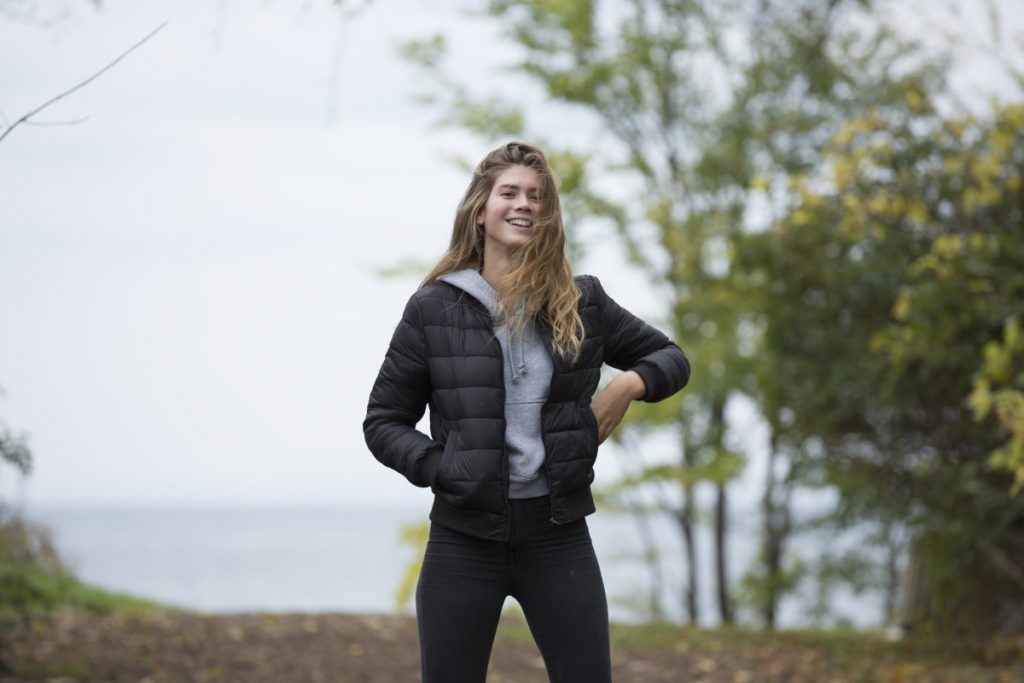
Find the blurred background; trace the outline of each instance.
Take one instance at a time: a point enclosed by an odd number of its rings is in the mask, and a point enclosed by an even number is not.
[[[599,512],[591,523],[617,620],[774,626],[843,625],[986,634],[1024,630],[1024,230],[1024,4],[1010,0],[631,1],[623,2],[372,0],[181,3],[0,0],[0,412],[0,492],[6,529],[6,563],[65,567],[89,584],[205,611],[386,611],[409,608],[407,591],[431,498],[373,460],[360,433],[368,392],[405,301],[444,250],[471,165],[504,140],[525,139],[544,146],[560,178],[575,270],[597,274],[614,299],[672,335],[694,363],[691,385],[668,402],[635,406],[598,461]],[[21,117],[95,74],[161,25],[157,33],[94,80],[27,119]]]

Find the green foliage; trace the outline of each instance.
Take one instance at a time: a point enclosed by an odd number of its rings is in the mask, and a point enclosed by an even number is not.
[[[1014,622],[1024,608],[1024,543],[1024,501],[1009,494],[1011,479],[989,464],[1013,466],[1012,429],[1001,419],[1013,418],[1012,408],[992,417],[983,408],[994,404],[993,381],[1018,391],[1019,357],[1011,321],[1024,310],[1024,252],[1020,248],[1024,139],[1021,106],[1007,106],[984,122],[968,116],[946,119],[914,109],[902,118],[874,114],[850,121],[834,136],[821,168],[795,183],[800,199],[772,231],[749,240],[747,255],[759,252],[769,318],[764,342],[778,360],[773,409],[790,417],[776,436],[791,448],[804,448],[811,466],[842,493],[842,514],[854,519],[905,524],[919,540],[914,551],[925,555],[928,609],[918,613],[936,631],[972,630],[978,635]]]
[[[49,581],[51,585],[59,581],[60,593],[59,598],[55,600],[56,608],[83,610],[98,614],[118,613],[129,614],[152,612],[165,613],[179,611],[176,606],[130,595],[108,591],[85,584],[73,578],[67,580],[58,576],[56,580],[51,577]]]
[[[430,525],[429,521],[418,522],[405,524],[401,527],[400,536],[401,543],[412,547],[414,551],[412,558],[404,571],[396,593],[396,607],[398,611],[406,611],[414,595],[423,560],[424,553],[429,535]]]
[[[0,600],[0,612],[12,612],[23,615],[40,610],[50,609],[58,603],[69,575],[61,563],[47,531],[30,524],[5,509],[0,511]]]
[[[399,262],[375,268],[375,274],[382,278],[413,277],[413,278],[422,279],[429,273],[433,265],[427,261],[419,259],[405,259]]]
[[[31,611],[52,606],[55,596],[45,583],[39,582],[42,576],[64,576],[64,570],[46,532],[27,524],[18,516],[12,513],[4,503],[0,500],[0,612],[13,612],[27,617]],[[27,476],[32,470],[32,455],[25,436],[12,434],[6,426],[0,424],[0,466],[9,465],[21,476]]]
[[[5,510],[0,519],[0,617],[14,616],[24,619],[45,614],[57,609],[81,609],[96,613],[123,611],[167,610],[172,608],[151,601],[105,591],[79,582],[61,559],[46,528],[28,521],[18,515]]]
[[[700,464],[687,468],[681,468],[672,464],[657,464],[644,467],[637,472],[622,477],[602,490],[603,495],[610,496],[646,484],[667,482],[685,486],[691,486],[701,482],[725,483],[735,478],[745,465],[744,457],[737,453],[725,450],[705,455]]]
[[[428,38],[406,42],[400,47],[399,54],[403,59],[417,64],[427,69],[436,69],[440,67],[446,50],[446,42],[444,36],[440,34],[436,34]]]
[[[769,606],[777,605],[779,597],[794,592],[807,575],[808,569],[801,558],[794,556],[788,558],[788,562],[781,567],[779,571],[769,571],[763,549],[759,558],[748,567],[739,584],[738,599],[741,606],[754,610],[759,615],[767,614]],[[829,606],[826,599],[825,607]]]
[[[616,4],[579,0],[491,0],[484,14],[504,29],[516,77],[600,130],[600,145],[573,151],[531,134],[567,165],[564,204],[570,225],[611,224],[630,263],[649,275],[667,327],[691,357],[694,378],[685,393],[660,404],[634,407],[621,435],[671,429],[678,437],[678,452],[638,469],[607,492],[612,500],[632,487],[681,493],[685,508],[671,512],[685,524],[700,517],[691,507],[697,487],[723,489],[743,469],[745,458],[728,447],[725,405],[740,393],[755,400],[771,432],[773,466],[764,495],[765,546],[776,548],[800,524],[790,524],[788,507],[798,487],[831,487],[841,495],[833,520],[840,525],[875,524],[882,529],[909,529],[932,552],[929,576],[939,615],[953,615],[973,591],[997,585],[1012,606],[1023,561],[1019,505],[1007,493],[1021,490],[1024,433],[1020,351],[1009,323],[1023,312],[1020,197],[1024,120],[1016,107],[997,109],[991,121],[939,116],[935,102],[945,100],[947,57],[925,50],[871,16],[871,1],[755,3],[648,0]],[[444,73],[442,40],[434,39],[411,54],[427,74],[446,122],[486,136],[530,131],[524,112],[452,82]],[[770,606],[799,582],[766,551],[749,573],[748,588]],[[824,594],[840,580],[858,586],[869,568],[852,557],[824,558],[802,574]],[[611,184],[639,191],[600,192]]]
[[[17,511],[0,500],[0,626],[7,627],[12,620],[28,621],[37,616],[44,615],[61,608],[81,609],[93,612],[132,611],[169,608],[152,602],[101,590],[79,582],[61,560],[48,529],[27,520]],[[8,465],[21,476],[27,476],[31,471],[33,457],[25,436],[12,434],[5,426],[0,433],[0,465]]]
[[[970,403],[978,420],[985,420],[993,410],[999,425],[1010,433],[1003,444],[992,451],[988,462],[994,467],[1010,471],[1014,474],[1013,494],[1018,495],[1024,487],[1024,367],[1024,341],[1018,315],[1013,315],[1005,321],[1002,340],[990,340],[983,349],[983,363],[976,378],[970,398]]]
[[[827,551],[814,558],[812,563],[806,569],[806,574],[813,589],[807,612],[814,622],[820,625],[826,624],[833,618],[832,598],[837,590],[845,588],[858,595],[869,589],[878,587],[878,568],[876,563],[860,549],[835,554]]]
[[[32,456],[25,436],[13,434],[7,427],[0,423],[0,464],[6,463],[15,468],[21,476],[26,476],[31,473],[32,465]]]

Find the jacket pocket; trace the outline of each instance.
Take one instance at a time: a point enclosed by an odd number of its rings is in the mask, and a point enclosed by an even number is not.
[[[587,399],[582,401],[580,407],[584,415],[584,422],[587,432],[592,439],[593,443],[596,449],[598,438],[598,424],[596,416],[591,406],[591,401]]]
[[[445,442],[439,466],[435,483],[435,488],[439,488],[446,489],[445,483],[449,478],[451,465],[456,448],[457,438],[455,429],[451,429],[448,433]]]

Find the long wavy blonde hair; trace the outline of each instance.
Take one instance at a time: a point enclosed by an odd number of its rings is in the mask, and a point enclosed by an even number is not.
[[[446,253],[423,281],[423,285],[433,283],[442,275],[469,267],[482,269],[484,261],[485,228],[476,221],[484,209],[498,175],[511,166],[520,165],[534,170],[538,176],[540,209],[533,222],[532,237],[528,243],[511,254],[512,266],[497,287],[500,314],[514,334],[520,333],[527,322],[535,316],[553,331],[552,350],[570,361],[578,360],[583,336],[583,325],[577,308],[581,293],[575,282],[565,248],[565,235],[556,180],[542,150],[535,146],[519,142],[510,142],[487,154],[474,170],[472,179],[456,213],[450,245]],[[514,315],[520,301],[522,308],[519,315]]]

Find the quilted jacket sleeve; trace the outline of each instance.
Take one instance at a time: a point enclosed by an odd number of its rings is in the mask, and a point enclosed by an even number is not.
[[[424,332],[418,303],[414,294],[407,304],[401,320],[396,328],[370,394],[366,416],[363,423],[364,437],[371,452],[381,463],[401,473],[416,486],[424,487],[433,484],[444,447],[414,427],[423,416],[431,394],[431,383],[427,364]]]
[[[690,365],[683,351],[662,332],[635,316],[609,297],[596,277],[590,276],[599,308],[604,337],[606,363],[620,370],[633,370],[640,375],[646,385],[645,402],[655,402],[665,399],[680,390],[687,384],[690,374]]]

